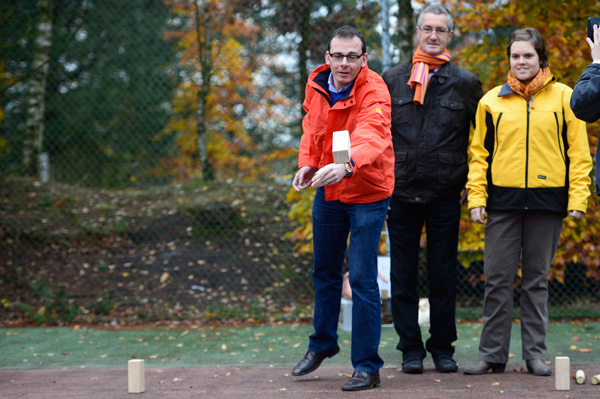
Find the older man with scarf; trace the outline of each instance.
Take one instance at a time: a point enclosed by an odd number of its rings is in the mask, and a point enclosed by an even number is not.
[[[397,347],[403,354],[402,368],[404,373],[414,374],[424,372],[423,361],[428,350],[438,372],[456,372],[458,367],[453,358],[454,350],[452,343],[456,340],[455,309],[458,237],[461,205],[467,197],[461,195],[467,180],[468,147],[470,123],[474,121],[478,102],[483,95],[481,83],[475,75],[450,63],[451,56],[446,47],[453,35],[452,17],[445,7],[434,3],[424,8],[419,15],[416,32],[420,44],[411,61],[394,67],[384,72],[383,77],[391,94],[392,104],[392,132],[395,157],[395,186],[388,217],[391,253],[392,314],[395,328],[400,338]],[[418,321],[418,270],[422,228],[426,225],[427,264],[430,311],[430,337],[424,346]]]

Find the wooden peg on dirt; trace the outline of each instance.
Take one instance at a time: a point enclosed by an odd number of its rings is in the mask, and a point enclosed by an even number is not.
[[[570,372],[570,361],[569,357],[557,356],[555,359],[555,372],[556,390],[570,390],[570,381],[571,377]]]
[[[128,361],[128,393],[143,393],[145,390],[145,374],[144,359],[133,359]]]

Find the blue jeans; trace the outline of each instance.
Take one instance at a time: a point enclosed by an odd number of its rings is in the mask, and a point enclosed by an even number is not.
[[[319,188],[316,193],[313,205],[313,231],[314,263],[313,278],[315,290],[315,306],[313,324],[316,331],[310,337],[309,350],[319,354],[337,346],[337,331],[340,308],[345,252],[348,246],[349,276],[353,300],[352,317],[352,339],[351,358],[354,369],[376,375],[384,364],[378,353],[381,330],[381,304],[377,278],[377,264],[378,244],[390,199],[364,204],[349,204],[336,201],[324,201],[324,188]],[[349,233],[351,242],[347,245]]]

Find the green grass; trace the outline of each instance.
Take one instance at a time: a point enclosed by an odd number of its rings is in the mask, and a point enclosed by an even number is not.
[[[195,328],[108,330],[89,328],[0,328],[0,369],[100,368],[123,368],[131,358],[146,359],[146,367],[175,367],[280,366],[293,367],[306,351],[309,337],[313,330],[311,325],[278,325],[272,326]],[[600,351],[600,323],[588,322],[551,322],[547,328],[548,360],[553,360],[555,356],[570,356],[572,364],[589,364],[598,362]],[[477,360],[477,351],[482,323],[465,322],[458,325],[455,359],[462,365],[473,363]],[[400,366],[401,354],[395,349],[398,339],[394,328],[383,327],[379,353],[388,366]],[[350,365],[351,333],[339,330],[340,355],[326,361],[330,365]],[[520,324],[514,322],[511,343],[509,363],[521,364]],[[427,329],[422,329],[424,340],[428,335]],[[424,362],[432,363],[429,356]]]

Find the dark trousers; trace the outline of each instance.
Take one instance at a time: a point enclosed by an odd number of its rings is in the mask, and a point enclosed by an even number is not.
[[[402,202],[392,197],[388,219],[388,226],[390,238],[391,262],[392,314],[395,328],[400,338],[397,348],[402,351],[404,360],[426,356],[425,348],[435,357],[441,354],[453,355],[454,351],[452,344],[457,338],[455,320],[456,283],[457,279],[457,254],[460,213],[459,197],[439,200],[426,204],[408,203]],[[417,292],[419,255],[421,235],[424,224],[426,229],[427,247],[427,263],[430,310],[430,337],[424,347],[418,322],[418,307],[419,297]]]

